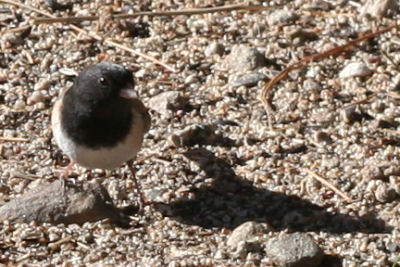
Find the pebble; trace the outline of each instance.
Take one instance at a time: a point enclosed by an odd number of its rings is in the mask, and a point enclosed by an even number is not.
[[[390,89],[393,91],[399,92],[400,90],[400,74],[398,74],[393,80],[393,82],[394,86]]]
[[[217,55],[222,56],[225,51],[225,46],[217,42],[212,42],[206,47],[204,53],[206,57],[209,57],[213,55]]]
[[[279,266],[292,267],[302,267],[319,266],[323,258],[323,252],[313,240],[306,234],[302,233],[298,233],[288,234],[285,233],[276,238],[273,238],[267,241],[265,250],[268,257],[272,258],[275,264]]]
[[[389,177],[389,178],[391,186],[398,196],[400,196],[400,177],[398,176],[393,176]]]
[[[309,10],[322,10],[327,11],[333,8],[333,4],[325,0],[312,0],[311,2],[309,1],[305,1],[305,3],[301,3],[301,5],[304,9]]]
[[[361,121],[362,119],[362,115],[361,113],[357,111],[356,106],[351,106],[341,110],[341,114],[342,120],[348,124],[352,124],[355,122]]]
[[[356,77],[363,77],[368,76],[372,74],[372,71],[366,66],[364,62],[352,62],[345,66],[339,74],[339,77],[343,79],[345,78]]]
[[[194,124],[186,127],[186,128],[170,136],[169,140],[174,146],[179,147],[188,146],[192,146],[196,144],[213,144],[218,137],[215,132],[215,125],[198,124]]]
[[[12,47],[16,47],[22,44],[23,43],[23,39],[19,34],[15,33],[6,33],[2,35],[0,39],[0,49],[1,47],[4,51],[5,50]]]
[[[16,110],[21,111],[25,109],[25,105],[26,106],[24,101],[20,99],[18,99],[15,103],[13,107]]]
[[[113,181],[110,181],[107,187],[107,191],[111,197],[111,198],[115,200],[121,199],[126,199],[127,195],[126,193],[126,189],[123,185],[123,184],[116,180],[111,180]]]
[[[44,99],[44,98],[43,94],[39,91],[34,91],[31,96],[27,99],[27,103],[28,105],[32,105],[43,101]]]
[[[323,131],[318,131],[315,133],[315,137],[314,137],[316,142],[321,143],[331,144],[332,142],[332,140],[329,134]]]
[[[377,187],[374,193],[375,193],[375,197],[379,202],[384,203],[391,202],[396,196],[396,191],[390,187],[388,183],[382,182]]]
[[[385,128],[383,129],[393,128],[397,126],[397,123],[394,121],[390,121],[381,119],[377,119],[372,123],[372,127],[375,128]]]
[[[189,85],[197,82],[198,79],[196,74],[192,74],[188,76],[185,79],[184,83],[187,85]]]
[[[72,69],[68,68],[61,68],[60,70],[59,68],[59,72],[64,75],[66,76],[70,76],[75,77],[73,76],[78,76],[79,74],[78,72]]]
[[[277,10],[276,10],[269,15],[267,19],[269,25],[271,26],[279,24],[287,23],[295,21],[299,16],[294,12],[290,10],[284,9],[279,9]]]
[[[399,11],[398,5],[398,1],[396,0],[367,0],[364,5],[361,8],[360,12],[363,16],[364,15],[368,14],[374,17],[381,17],[388,16],[393,14],[397,14]]]
[[[297,28],[293,29],[286,33],[289,38],[294,42],[297,44],[299,44],[303,43],[307,41],[313,41],[318,39],[318,36],[314,31],[308,30],[303,29],[299,27],[295,27]]]
[[[385,178],[386,177],[383,172],[381,167],[371,165],[367,165],[361,170],[361,174],[363,178],[363,179],[372,180],[381,180]]]
[[[259,67],[267,66],[267,60],[263,54],[262,54],[255,48],[244,45],[235,45],[232,49],[230,54],[225,58],[224,64],[226,68],[235,71],[239,72],[243,72],[247,70],[253,70]]]
[[[166,117],[168,117],[172,116],[173,112],[179,110],[184,109],[188,101],[188,99],[182,96],[181,92],[177,91],[167,91],[169,92],[164,92],[152,97],[149,101],[148,104],[149,108],[162,115]]]
[[[249,254],[262,254],[262,246],[260,242],[256,240],[245,240],[247,241],[243,241],[239,242],[236,248],[236,249],[231,255],[235,258],[245,259],[248,258]]]
[[[34,86],[34,90],[37,91],[44,90],[48,90],[50,88],[51,84],[50,80],[48,79],[42,79],[38,81]]]
[[[400,166],[398,164],[394,165],[395,163],[389,165],[384,167],[384,171],[383,172],[385,176],[400,176]]]
[[[237,87],[242,86],[251,87],[257,85],[259,81],[264,81],[268,79],[269,78],[265,75],[261,73],[248,73],[243,75],[242,75],[232,82],[231,84],[233,87]]]
[[[321,90],[322,88],[319,82],[318,82],[313,79],[307,79],[303,82],[303,86],[305,90]]]
[[[227,242],[228,247],[232,250],[236,250],[238,247],[240,242],[244,242],[254,238],[255,235],[262,232],[264,233],[268,231],[271,231],[272,229],[271,227],[264,223],[260,223],[252,221],[248,221],[240,225],[233,230],[228,239]]]

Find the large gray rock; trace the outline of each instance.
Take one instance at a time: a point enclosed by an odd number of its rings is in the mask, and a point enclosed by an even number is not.
[[[61,223],[65,224],[91,222],[107,218],[114,222],[118,223],[127,224],[129,221],[112,203],[111,199],[104,187],[99,183],[95,181],[81,185],[72,185],[60,180],[50,183],[43,183],[39,185],[34,189],[18,198],[10,201],[0,207],[0,221],[8,220],[13,223],[22,222],[28,223],[32,221],[40,222]]]
[[[321,262],[323,258],[323,252],[318,246],[308,235],[301,233],[294,233],[292,234],[283,234],[280,236],[272,239],[267,242],[265,250],[267,255],[280,267],[317,267]]]

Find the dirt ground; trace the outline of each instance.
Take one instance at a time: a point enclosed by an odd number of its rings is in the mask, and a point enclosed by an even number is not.
[[[397,27],[326,57],[313,60],[294,70],[272,87],[268,97],[272,110],[261,102],[261,93],[270,79],[290,65],[310,55],[314,55],[345,44],[369,32],[373,32],[400,21],[398,1],[326,1],[322,0],[266,1],[171,0],[167,1],[82,0],[48,1],[23,1],[29,8],[0,1],[0,205],[13,200],[35,188],[41,182],[58,180],[69,161],[54,142],[50,125],[51,108],[62,91],[72,86],[75,76],[86,66],[102,61],[116,62],[133,70],[137,88],[144,103],[151,108],[152,124],[136,161],[137,173],[146,197],[154,204],[145,207],[144,214],[135,214],[136,194],[127,165],[113,171],[88,170],[76,165],[67,181],[81,185],[97,179],[107,190],[114,204],[126,213],[130,225],[121,226],[107,219],[79,224],[0,222],[0,266],[278,266],[265,249],[269,239],[287,233],[306,233],[322,250],[325,256],[320,266],[398,266],[400,262],[400,72],[400,38]],[[236,227],[250,221],[258,222],[263,230],[242,240],[242,245],[232,248],[227,241]],[[206,7],[219,7],[232,4],[261,5],[261,8],[195,13],[171,14],[166,12]],[[156,16],[142,15],[127,20],[112,16],[146,11],[161,11]],[[66,22],[35,23],[35,18],[44,18],[49,17],[74,17]],[[101,16],[92,20],[78,21],[80,16]],[[175,91],[170,98],[159,94]]]

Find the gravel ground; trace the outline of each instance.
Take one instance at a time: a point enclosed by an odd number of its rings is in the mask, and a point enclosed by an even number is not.
[[[111,12],[162,11],[233,4],[238,1],[117,1],[75,1],[68,11],[51,10],[46,1],[32,0],[25,3],[58,16],[103,15],[101,20],[75,24],[82,28],[107,37],[162,61],[176,69],[174,73],[147,60],[75,32],[65,23],[33,25],[32,18],[40,15],[26,9],[0,3],[0,192],[0,204],[16,198],[35,187],[37,180],[56,180],[69,161],[54,144],[50,127],[51,107],[61,92],[72,85],[74,75],[85,66],[104,60],[120,63],[134,70],[137,87],[146,105],[152,106],[152,128],[147,135],[137,162],[138,174],[146,197],[154,202],[140,215],[131,213],[131,227],[121,228],[105,220],[93,223],[64,225],[0,222],[0,265],[47,266],[56,265],[71,266],[276,266],[265,249],[267,241],[284,233],[307,233],[322,250],[325,256],[320,266],[397,266],[400,256],[400,130],[400,73],[400,38],[397,30],[392,30],[360,44],[350,51],[315,62],[295,71],[273,88],[271,99],[276,111],[268,117],[259,95],[267,81],[288,65],[304,57],[345,43],[366,31],[389,25],[400,19],[398,9],[387,5],[388,14],[358,1],[297,0],[293,1],[248,1],[271,7],[262,11],[235,11],[186,16],[160,16],[114,22],[107,14]],[[112,172],[75,167],[70,179],[79,184],[100,177],[117,207],[128,209],[135,205],[136,196],[128,168],[124,166]],[[256,221],[262,228],[252,239],[253,245],[231,245],[227,241],[236,227],[248,221]],[[168,91],[178,91],[165,101],[153,100]],[[341,191],[336,192],[316,179],[316,174]],[[400,1],[376,1],[394,3]]]

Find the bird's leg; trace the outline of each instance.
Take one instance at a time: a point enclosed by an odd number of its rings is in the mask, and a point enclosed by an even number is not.
[[[146,206],[147,202],[142,192],[142,189],[140,183],[137,181],[136,176],[136,168],[134,165],[134,160],[131,160],[127,162],[127,163],[132,175],[132,178],[135,184],[135,186],[138,196],[139,211],[142,211],[145,204]]]
[[[59,181],[61,182],[62,193],[63,195],[65,194],[66,186],[66,180],[68,180],[68,178],[74,165],[74,163],[72,160],[67,166],[59,177]],[[63,197],[64,201],[66,200]]]

